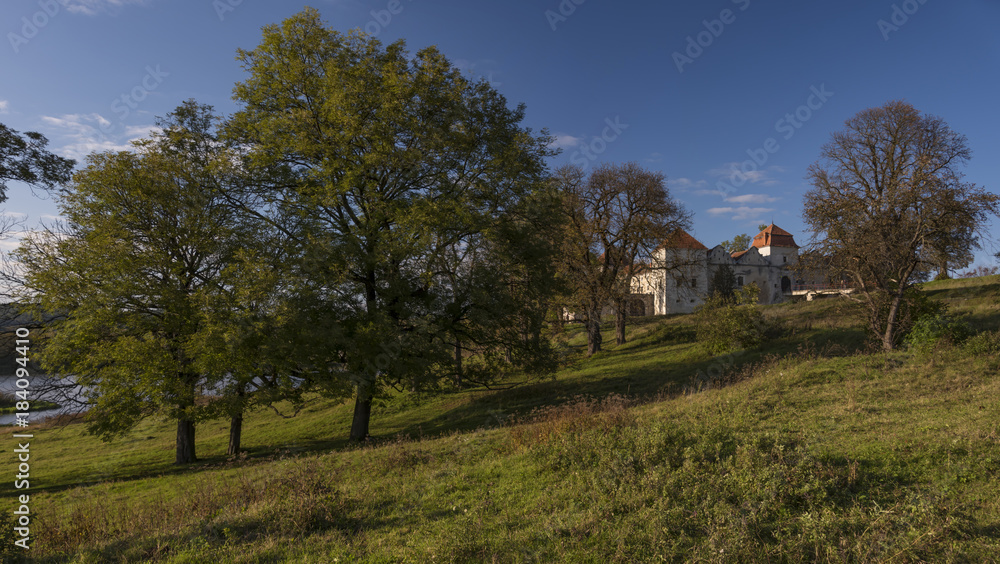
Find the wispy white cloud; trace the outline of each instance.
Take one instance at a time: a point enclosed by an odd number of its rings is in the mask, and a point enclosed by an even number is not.
[[[729,203],[742,204],[761,204],[774,202],[778,200],[779,198],[764,194],[743,194],[738,196],[726,197],[725,201]]]
[[[148,5],[151,0],[60,0],[69,12],[93,16],[101,12],[113,12],[118,10],[127,5]]]
[[[707,209],[708,214],[718,216],[729,215],[732,221],[745,221],[752,220],[756,221],[765,214],[775,211],[773,208],[739,206],[737,207],[719,207]]]
[[[549,148],[560,149],[566,149],[578,146],[583,142],[583,138],[565,134],[556,134],[553,142],[549,144]]]
[[[648,158],[647,157],[646,162],[657,163],[662,161],[663,157],[661,153],[655,152],[650,154]]]
[[[747,182],[754,184],[773,185],[778,183],[773,176],[784,171],[781,167],[773,166],[758,170],[744,172],[741,168],[741,163],[737,162],[730,162],[709,171],[708,174],[714,177],[722,179],[726,179],[734,184],[743,184]]]
[[[131,140],[146,136],[155,126],[129,126],[122,134],[113,136],[107,133],[113,128],[111,122],[98,113],[88,114],[68,114],[57,117],[49,116],[42,116],[43,122],[55,131],[50,136],[59,153],[67,157],[81,161],[90,153],[109,151],[126,151],[132,149]]]
[[[696,193],[701,193],[703,188],[708,185],[705,180],[699,180],[695,181],[688,178],[676,178],[668,181],[668,185],[681,191],[696,190]]]
[[[9,102],[5,100],[0,100],[0,114],[7,114],[9,110]]]

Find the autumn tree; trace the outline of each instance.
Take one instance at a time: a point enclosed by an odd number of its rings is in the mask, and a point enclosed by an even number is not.
[[[426,389],[474,369],[477,378],[496,377],[514,369],[534,370],[548,349],[537,331],[552,255],[539,231],[547,229],[545,165],[550,138],[523,128],[524,106],[512,108],[488,82],[469,80],[434,47],[409,55],[402,40],[388,45],[356,31],[345,35],[329,29],[311,8],[276,25],[265,26],[260,46],[238,54],[249,76],[234,88],[241,108],[228,123],[228,135],[249,151],[248,167],[285,167],[290,180],[256,186],[258,196],[271,204],[271,210],[246,209],[280,229],[282,216],[300,218],[302,231],[291,235],[294,291],[323,315],[328,331],[321,346],[300,348],[299,355],[329,356],[320,387],[337,396],[353,389],[355,409],[349,438],[358,441],[368,437],[373,400],[391,387],[410,390]],[[477,353],[471,361],[463,351]]]
[[[236,257],[236,252],[259,234],[239,231],[229,206],[217,194],[218,170],[232,166],[230,155],[214,136],[211,111],[190,101],[161,121],[162,132],[137,143],[134,152],[109,152],[91,155],[86,165],[59,196],[59,207],[66,220],[64,230],[30,233],[16,254],[25,270],[26,290],[42,312],[59,312],[65,315],[51,325],[51,334],[38,355],[48,373],[71,375],[89,400],[89,430],[107,440],[125,433],[146,416],[163,416],[177,422],[176,464],[196,461],[195,424],[208,414],[198,395],[223,385],[227,371],[206,372],[202,368],[206,304],[223,291],[222,274]]]
[[[610,304],[615,310],[617,343],[624,343],[628,300],[634,278],[641,268],[652,267],[654,250],[672,232],[689,224],[689,214],[680,204],[671,198],[662,173],[644,170],[636,163],[600,165],[588,176],[579,167],[567,166],[559,169],[554,178],[563,195],[566,231],[563,237],[562,269],[571,289],[574,305],[581,313],[588,337],[588,355],[601,351],[602,338],[600,331],[602,310]]]
[[[824,257],[829,257],[831,269],[850,277],[861,293],[867,306],[869,328],[886,351],[895,348],[916,314],[913,283],[918,272],[929,265],[942,250],[960,255],[977,244],[969,235],[984,228],[989,217],[997,213],[999,197],[963,180],[960,169],[971,156],[965,137],[953,131],[941,118],[920,113],[907,102],[893,101],[881,107],[864,110],[848,120],[843,128],[821,150],[821,160],[810,167],[809,174],[813,187],[804,198],[804,219],[814,232],[813,242]]]

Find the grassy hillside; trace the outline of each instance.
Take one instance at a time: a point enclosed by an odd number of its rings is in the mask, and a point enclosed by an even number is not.
[[[205,461],[182,469],[171,466],[174,426],[150,421],[124,440],[107,445],[83,434],[79,424],[38,431],[32,445],[33,562],[704,562],[799,561],[844,562],[993,561],[1000,552],[1000,290],[1000,277],[930,283],[925,289],[980,333],[962,346],[943,345],[929,354],[865,354],[865,337],[842,299],[770,306],[764,311],[784,327],[759,350],[713,357],[697,342],[691,316],[637,320],[627,344],[584,359],[582,335],[573,327],[555,338],[565,350],[565,366],[554,379],[496,391],[479,389],[432,396],[401,395],[378,407],[373,416],[374,441],[360,448],[344,442],[352,407],[318,400],[292,420],[264,411],[249,417],[243,434],[249,456],[226,461],[227,424],[213,421],[199,426],[198,453]],[[14,493],[8,484],[3,492],[10,507]]]

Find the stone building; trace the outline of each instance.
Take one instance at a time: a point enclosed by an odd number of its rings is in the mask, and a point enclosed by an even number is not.
[[[793,286],[793,269],[798,261],[798,247],[791,234],[772,223],[754,237],[752,245],[748,250],[730,253],[720,245],[710,249],[683,230],[678,230],[656,250],[652,263],[643,267],[634,278],[632,286],[633,292],[630,309],[637,313],[641,310],[644,315],[659,315],[675,313],[689,313],[704,302],[712,278],[720,267],[727,264],[734,272],[737,288],[754,283],[760,288],[760,304],[780,303],[792,294]]]

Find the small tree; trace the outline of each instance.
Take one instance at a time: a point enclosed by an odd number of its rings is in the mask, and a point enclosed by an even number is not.
[[[734,292],[737,280],[732,267],[727,264],[723,264],[718,267],[709,282],[708,292],[709,296],[716,296],[725,301],[730,302],[735,300],[735,294]]]
[[[644,170],[636,163],[601,165],[587,177],[579,167],[568,166],[558,170],[555,179],[563,195],[567,230],[563,239],[562,270],[572,289],[574,301],[583,314],[588,336],[588,354],[594,354],[601,349],[600,328],[602,309],[610,305],[615,310],[617,343],[624,344],[628,301],[633,279],[642,263],[651,263],[654,249],[672,232],[690,224],[690,215],[681,205],[670,197],[663,174]]]
[[[722,241],[721,246],[730,253],[739,252],[746,250],[752,245],[753,237],[747,234],[739,234],[731,240]]]
[[[984,228],[989,217],[997,213],[1000,197],[963,180],[958,168],[971,157],[964,137],[954,132],[939,118],[922,114],[905,102],[891,102],[882,107],[865,110],[847,121],[845,129],[835,134],[822,150],[822,160],[809,168],[813,187],[805,196],[804,217],[815,233],[813,240],[819,251],[829,257],[834,274],[842,273],[851,277],[867,303],[870,329],[886,351],[895,348],[908,327],[902,321],[911,307],[911,288],[922,272],[928,272],[936,252],[946,251],[962,254],[977,244],[970,235]]]

